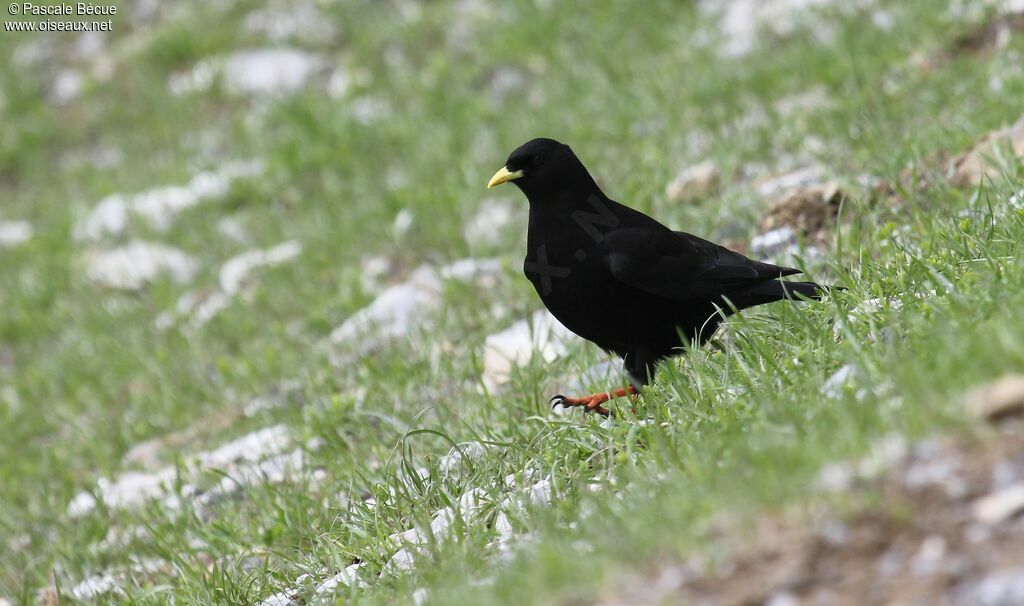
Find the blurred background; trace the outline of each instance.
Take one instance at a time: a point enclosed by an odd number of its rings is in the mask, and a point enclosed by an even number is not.
[[[562,3],[546,0],[219,0],[210,2],[129,0],[105,17],[26,16],[25,3],[2,7],[0,83],[0,604],[111,603],[566,603],[649,604],[1024,603],[1024,575],[1012,544],[1016,512],[975,518],[977,501],[1024,478],[1019,439],[977,434],[998,403],[1024,401],[1018,382],[995,395],[970,389],[1021,370],[1024,340],[1020,156],[1024,153],[1024,4],[1013,0],[726,0]],[[609,195],[681,229],[851,287],[834,301],[805,309],[773,307],[730,321],[715,343],[667,370],[624,421],[552,415],[546,401],[560,389],[599,389],[618,378],[605,356],[550,321],[522,273],[527,206],[516,189],[485,190],[487,180],[517,145],[540,135],[569,143]],[[109,31],[14,31],[42,21],[109,21]],[[905,523],[930,490],[940,491],[926,521]],[[887,469],[931,465],[912,480]]]

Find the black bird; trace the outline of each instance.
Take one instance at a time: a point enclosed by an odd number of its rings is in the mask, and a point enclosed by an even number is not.
[[[552,139],[538,138],[527,142],[512,152],[505,165],[489,180],[488,189],[511,180],[529,199],[528,250],[523,269],[550,312],[571,331],[622,358],[631,387],[580,398],[557,396],[551,402],[571,406],[585,406],[587,410],[608,414],[602,404],[610,399],[632,394],[649,382],[657,364],[665,358],[683,353],[684,339],[701,346],[710,338],[724,317],[740,309],[785,299],[818,299],[827,288],[812,282],[791,282],[778,279],[800,271],[757,261],[688,233],[670,230],[655,219],[606,197],[570,147]]]

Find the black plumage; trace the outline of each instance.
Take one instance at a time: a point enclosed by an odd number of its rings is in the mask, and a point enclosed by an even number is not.
[[[569,147],[552,139],[534,139],[515,149],[487,187],[511,181],[521,189],[529,201],[529,225],[525,273],[552,314],[572,332],[623,358],[633,392],[648,382],[660,360],[682,353],[683,339],[700,346],[710,338],[724,317],[740,309],[784,299],[819,298],[824,289],[813,282],[788,282],[779,278],[801,272],[796,269],[759,262],[694,235],[669,229],[651,217],[608,198]],[[626,389],[582,398],[559,397],[562,404],[586,406],[590,410],[607,413],[601,404],[611,397],[625,395]]]

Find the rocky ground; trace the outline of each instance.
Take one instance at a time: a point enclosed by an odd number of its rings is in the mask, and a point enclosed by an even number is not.
[[[1024,285],[1020,262],[1024,138],[1021,4],[1011,0],[948,3],[808,0],[666,3],[623,14],[613,2],[567,12],[547,2],[284,3],[241,0],[186,8],[131,2],[115,36],[2,38],[11,60],[0,71],[0,260],[0,422],[10,433],[0,447],[0,604],[113,603],[359,603],[844,604],[1024,604],[1024,453],[1020,349]],[[776,308],[729,321],[710,346],[667,368],[644,396],[606,420],[547,406],[549,396],[621,385],[618,363],[589,348],[541,309],[519,273],[527,212],[515,191],[489,198],[482,184],[511,147],[537,128],[571,141],[614,197],[761,259],[792,265],[851,290],[817,306]],[[526,19],[548,28],[534,40],[516,26]],[[616,68],[629,48],[632,74]]]

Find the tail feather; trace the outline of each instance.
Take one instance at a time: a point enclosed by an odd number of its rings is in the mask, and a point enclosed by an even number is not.
[[[781,300],[799,300],[803,299],[820,300],[824,294],[834,290],[841,290],[841,287],[824,286],[813,282],[802,282],[775,280],[769,280],[747,289],[735,293],[731,293],[727,296],[736,306],[745,307],[763,304]]]

